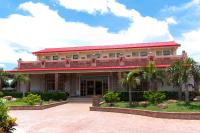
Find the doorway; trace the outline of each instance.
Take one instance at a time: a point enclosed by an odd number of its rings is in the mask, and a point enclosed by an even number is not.
[[[108,84],[107,80],[92,80],[88,79],[90,80],[81,80],[81,84],[80,88],[81,96],[86,96],[99,95],[103,95],[105,90],[105,93],[108,89]]]

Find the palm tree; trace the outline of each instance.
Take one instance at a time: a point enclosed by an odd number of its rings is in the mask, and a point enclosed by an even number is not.
[[[21,84],[22,83],[24,83],[28,81],[29,79],[28,75],[24,74],[16,74],[14,77],[17,83],[17,90],[20,90]],[[23,87],[23,98],[25,95],[25,91]]]
[[[141,67],[141,71],[143,71],[143,75],[144,81],[145,79],[148,83],[149,87],[150,90],[155,91],[157,90],[157,84],[158,82],[162,83],[162,85],[164,84],[163,80],[164,72],[163,70],[157,70],[154,62],[152,61],[150,61],[148,65],[142,68]]]
[[[198,90],[199,88],[198,87],[200,80],[200,65],[195,61],[191,58],[189,58],[187,59],[189,64],[191,64],[191,74],[193,75],[194,81],[194,87],[196,92],[200,91]]]
[[[196,62],[192,59],[190,58],[186,58],[188,59],[182,60],[177,61],[170,66],[168,70],[169,74],[169,77],[170,81],[173,85],[173,86],[178,88],[179,95],[179,99],[180,101],[181,97],[182,92],[181,91],[182,85],[185,85],[185,101],[188,105],[189,101],[189,86],[193,85],[193,83],[188,83],[190,79],[193,79],[195,84],[195,82],[198,83],[200,79],[200,73],[199,67]]]
[[[128,73],[129,74],[124,75],[124,77],[121,81],[122,87],[124,87],[128,88],[129,94],[129,106],[133,105],[132,104],[132,88],[136,88],[139,84],[140,86],[141,75],[141,71],[137,70],[134,70]]]
[[[183,61],[179,60],[175,62],[168,68],[168,78],[169,82],[173,85],[172,86],[178,90],[178,99],[181,100],[182,98],[182,93],[183,77],[183,70],[184,72],[183,67]]]

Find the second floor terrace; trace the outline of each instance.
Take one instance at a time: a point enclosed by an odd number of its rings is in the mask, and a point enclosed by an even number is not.
[[[160,56],[156,56],[149,54],[148,56],[144,57],[132,57],[126,58],[128,57],[110,58],[103,59],[97,58],[86,59],[76,60],[68,60],[70,59],[62,60],[50,61],[46,60],[36,61],[25,61],[19,60],[18,63],[18,67],[16,71],[35,71],[50,70],[48,71],[55,70],[81,70],[95,70],[102,69],[100,70],[107,69],[111,69],[109,70],[116,69],[129,69],[142,67],[147,65],[149,61],[154,61],[157,67],[164,68],[168,67],[171,63],[175,62],[175,61],[184,59],[186,55],[185,53],[181,54],[183,55]]]

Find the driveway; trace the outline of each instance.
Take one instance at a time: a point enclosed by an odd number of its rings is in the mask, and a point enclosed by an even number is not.
[[[67,104],[48,109],[44,110],[28,111],[10,111],[10,115],[17,118],[18,128],[22,129],[28,133],[200,133],[200,121],[196,120],[186,120],[170,119],[166,119],[154,118],[136,115],[125,114],[104,112],[97,112],[89,111],[89,107],[92,104],[84,103],[69,103]]]

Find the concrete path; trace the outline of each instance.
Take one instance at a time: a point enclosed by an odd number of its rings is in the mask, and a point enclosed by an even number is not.
[[[200,133],[200,121],[196,120],[188,120],[166,119],[154,118],[136,115],[125,114],[104,112],[93,112],[89,111],[90,104],[84,103],[69,103],[67,104],[48,109],[40,111],[10,111],[10,115],[17,118],[18,128],[22,129],[28,133]]]

